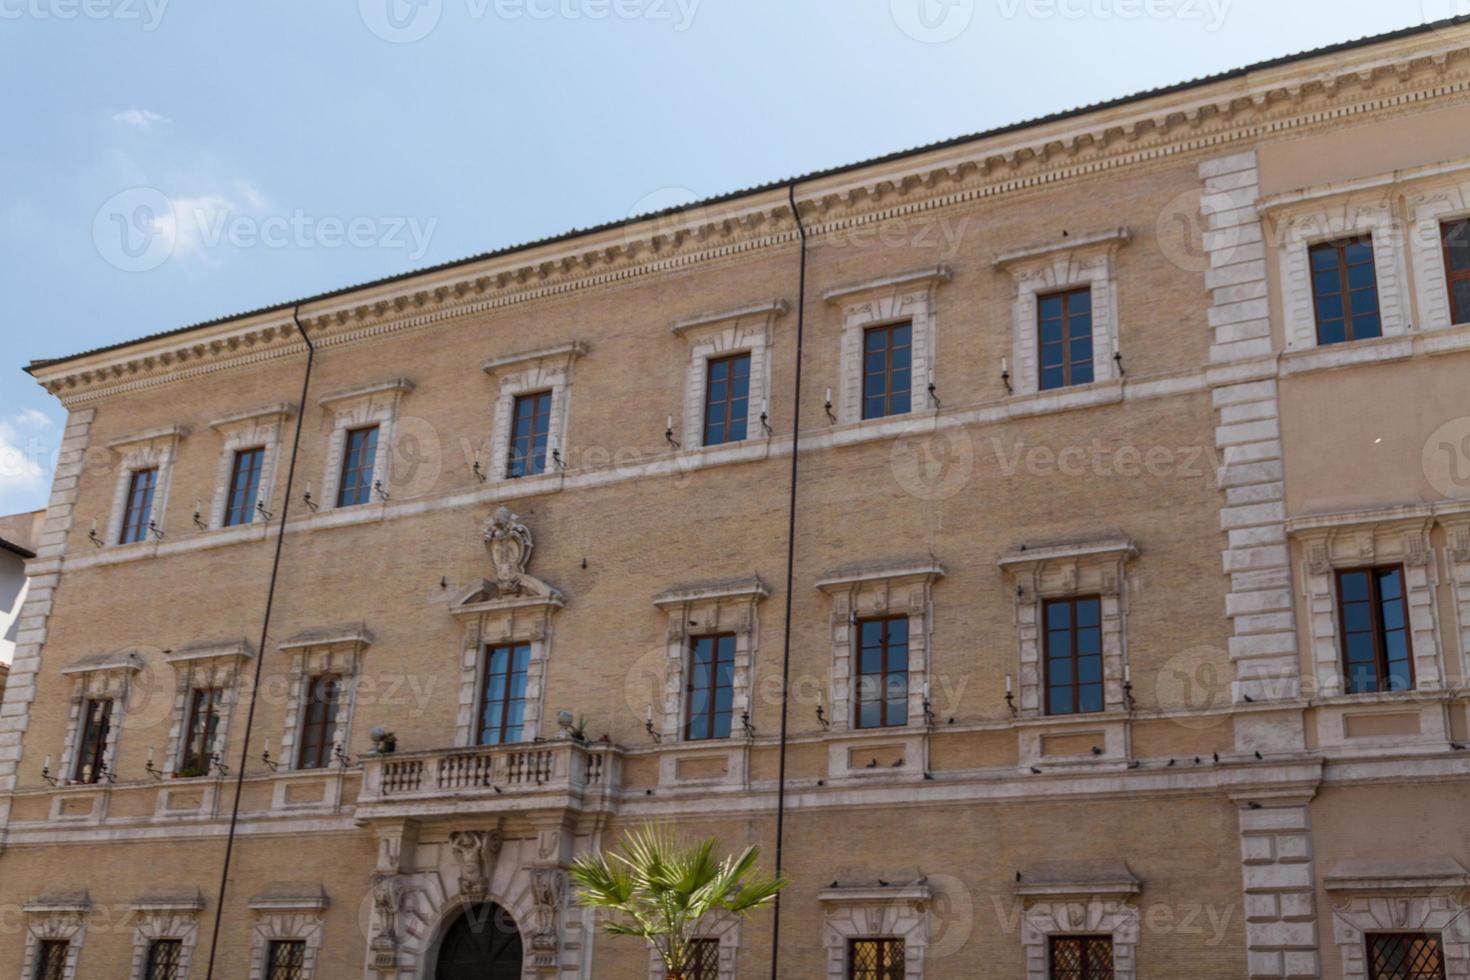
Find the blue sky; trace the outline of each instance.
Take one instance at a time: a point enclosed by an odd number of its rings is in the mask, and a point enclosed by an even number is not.
[[[43,506],[64,412],[19,369],[32,358],[62,355],[783,177],[841,164],[1310,48],[1469,11],[1470,0],[519,0],[256,0],[242,5],[176,0],[0,0],[0,148],[0,265],[6,290],[0,382],[0,514]]]

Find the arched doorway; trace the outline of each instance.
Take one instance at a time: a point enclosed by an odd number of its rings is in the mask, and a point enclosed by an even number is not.
[[[467,907],[445,934],[437,956],[434,980],[520,980],[522,973],[522,940],[510,913],[492,902]]]

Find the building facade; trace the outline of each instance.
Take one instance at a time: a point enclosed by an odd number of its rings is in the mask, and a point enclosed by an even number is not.
[[[1466,753],[1470,592],[1470,25],[1460,21],[1375,39],[309,300],[30,367],[70,413],[0,716],[0,882],[6,910],[0,977],[453,980],[463,977],[639,978],[656,975],[645,949],[607,936],[573,898],[568,862],[650,820],[764,851],[793,880],[776,915],[709,923],[698,978],[1470,978],[1470,753]]]

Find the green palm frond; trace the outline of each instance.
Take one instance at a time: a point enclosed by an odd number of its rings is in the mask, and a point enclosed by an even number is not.
[[[751,845],[734,858],[717,858],[715,839],[687,842],[666,825],[654,824],[626,833],[620,853],[584,855],[573,862],[570,874],[579,887],[578,900],[585,906],[615,913],[603,926],[607,934],[640,937],[657,951],[671,973],[685,965],[703,917],[718,910],[740,917],[771,903],[788,882],[785,878],[754,875],[761,850]]]

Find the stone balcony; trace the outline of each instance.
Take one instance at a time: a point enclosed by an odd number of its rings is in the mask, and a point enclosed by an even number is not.
[[[476,801],[497,812],[566,809],[587,812],[611,809],[621,780],[622,751],[615,746],[559,740],[516,745],[482,746],[368,756],[363,759],[363,786],[357,801],[358,818],[431,815],[477,809]]]

